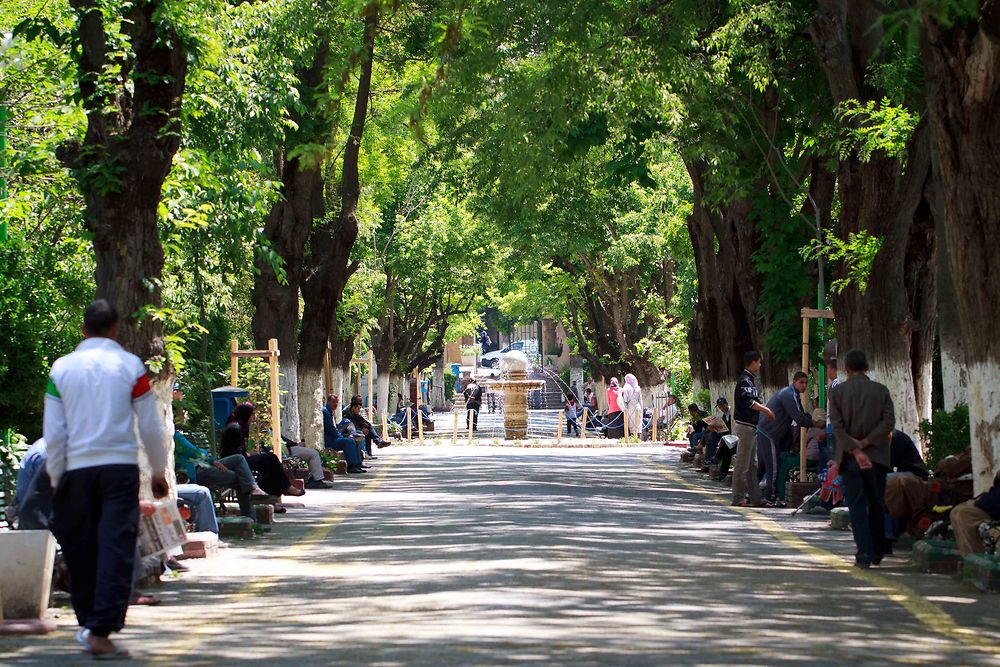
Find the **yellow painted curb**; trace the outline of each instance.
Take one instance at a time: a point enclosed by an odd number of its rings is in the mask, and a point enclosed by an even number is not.
[[[653,462],[649,456],[643,456],[643,461],[656,467],[663,476],[727,508],[742,514],[754,525],[769,534],[783,544],[804,553],[820,563],[872,586],[889,599],[902,607],[927,628],[949,639],[954,639],[965,645],[988,654],[1000,656],[1000,646],[996,646],[990,639],[979,635],[974,631],[960,625],[943,609],[906,585],[892,580],[874,571],[858,569],[842,557],[807,542],[773,520],[750,508],[737,507],[730,505],[728,497],[721,497],[688,480],[667,466]]]

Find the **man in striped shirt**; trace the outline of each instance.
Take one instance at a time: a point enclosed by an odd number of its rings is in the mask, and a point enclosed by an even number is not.
[[[112,643],[108,635],[122,629],[130,597],[139,515],[139,491],[138,444],[135,437],[136,425],[151,467],[153,496],[163,498],[169,490],[164,475],[167,459],[166,431],[143,362],[117,344],[118,317],[114,308],[103,298],[86,307],[82,332],[86,339],[71,353],[53,363],[45,399],[44,436],[47,443],[47,469],[54,489],[52,531],[61,545],[70,574],[72,603],[81,629],[76,636],[87,652],[99,658],[127,654]]]

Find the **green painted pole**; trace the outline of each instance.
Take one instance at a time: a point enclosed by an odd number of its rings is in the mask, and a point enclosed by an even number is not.
[[[0,202],[6,201],[8,195],[6,174],[7,164],[6,156],[7,144],[7,129],[8,111],[5,104],[0,103]],[[6,219],[0,219],[0,242],[6,241],[8,236],[7,225]]]

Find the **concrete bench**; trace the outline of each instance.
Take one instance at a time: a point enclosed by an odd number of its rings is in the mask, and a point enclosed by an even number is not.
[[[924,539],[916,542],[911,551],[911,558],[916,567],[921,571],[939,574],[957,574],[962,567],[963,559],[955,542],[944,540]]]
[[[0,602],[2,609],[1,619],[43,619],[48,608],[55,554],[55,541],[49,530],[0,531]]]

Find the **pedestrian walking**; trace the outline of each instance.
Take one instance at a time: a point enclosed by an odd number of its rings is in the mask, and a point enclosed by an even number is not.
[[[106,300],[100,299],[85,308],[82,330],[85,338],[74,351],[53,363],[45,398],[44,431],[48,455],[46,466],[54,490],[52,530],[60,544],[70,573],[72,605],[80,627],[76,637],[87,653],[99,658],[129,655],[109,640],[110,633],[122,630],[131,594],[139,518],[139,492],[138,443],[134,435],[136,425],[151,469],[153,497],[166,497],[169,488],[164,475],[167,462],[166,430],[142,361],[117,344],[118,314]]]
[[[564,409],[566,417],[567,427],[567,435],[573,435],[575,431],[576,438],[580,436],[580,426],[578,421],[579,409],[579,405],[574,395],[570,393],[567,398]]]
[[[844,496],[849,509],[851,526],[856,546],[855,565],[863,569],[879,564],[885,554],[885,497],[886,476],[891,466],[890,435],[895,425],[894,407],[887,387],[868,378],[868,362],[864,351],[855,349],[848,352],[844,360],[847,378],[832,390],[830,396],[830,418],[836,438],[836,460],[845,485]]]
[[[739,506],[771,506],[762,499],[761,489],[758,484],[756,453],[754,442],[759,413],[763,413],[774,419],[773,411],[761,402],[756,380],[762,364],[760,354],[755,351],[748,351],[744,356],[744,368],[737,381],[734,394],[734,434],[738,437],[738,441],[733,472],[732,504]]]
[[[466,421],[468,424],[468,413],[472,413],[472,431],[478,431],[478,415],[481,408],[481,404],[483,392],[482,388],[477,384],[476,380],[473,376],[463,393],[466,400],[467,416]]]
[[[606,398],[608,406],[608,412],[606,420],[606,437],[610,439],[621,439],[624,435],[624,425],[623,420],[624,416],[619,403],[620,391],[618,381],[616,377],[612,377],[606,392]]]
[[[624,413],[624,417],[628,420],[628,433],[641,439],[642,415],[641,390],[636,377],[634,374],[629,373],[624,376],[624,386],[622,387],[619,399],[619,405]]]

